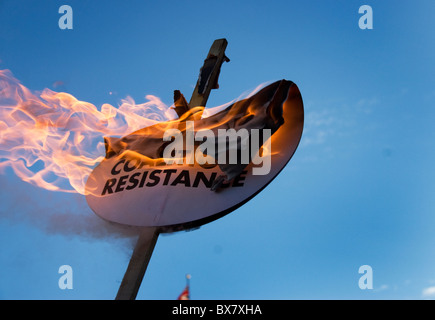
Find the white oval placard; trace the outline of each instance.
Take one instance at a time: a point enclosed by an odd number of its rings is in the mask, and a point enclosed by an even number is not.
[[[270,167],[266,173],[259,171],[259,162],[252,161],[245,165],[235,164],[237,176],[223,182],[215,191],[211,190],[221,176],[230,176],[234,171],[231,166],[209,165],[202,166],[196,161],[191,164],[168,164],[162,161],[154,161],[150,155],[140,151],[140,145],[149,150],[150,146],[155,150],[160,141],[162,146],[168,147],[169,142],[165,142],[162,133],[159,141],[155,136],[148,141],[146,135],[137,139],[138,134],[134,133],[116,144],[119,148],[124,147],[122,151],[108,148],[112,153],[93,170],[86,183],[86,199],[92,210],[103,219],[122,224],[134,226],[162,227],[163,231],[181,230],[196,227],[216,219],[234,210],[245,203],[257,194],[271,182],[285,166],[295,152],[302,134],[304,113],[301,95],[296,85],[290,81],[281,80],[264,88],[250,98],[236,103],[222,112],[220,118],[230,115],[238,121],[226,121],[214,126],[212,117],[192,123],[195,127],[195,134],[200,131],[204,132],[204,125],[213,127],[213,133],[220,128],[242,127],[249,123],[248,128],[260,127],[260,131],[270,126],[274,129],[268,143],[271,150],[262,150],[262,157],[269,151]],[[237,115],[233,112],[238,103],[239,109]],[[239,116],[242,108],[246,114]],[[250,114],[254,108],[257,114]],[[162,154],[161,149],[155,153]],[[173,124],[167,127],[175,128]],[[134,142],[143,139],[140,143]],[[263,113],[263,117],[257,115]]]

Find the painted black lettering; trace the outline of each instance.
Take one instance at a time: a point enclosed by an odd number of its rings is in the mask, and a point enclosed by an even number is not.
[[[217,173],[215,172],[212,173],[209,180],[203,172],[197,172],[195,179],[192,186],[193,187],[197,188],[201,180],[207,188],[211,188],[212,185],[216,177]]]
[[[117,186],[115,190],[115,192],[119,192],[124,190],[124,187],[126,183],[129,176],[127,175],[120,177],[118,181]]]
[[[111,173],[112,175],[116,175],[120,173],[122,171],[120,170],[116,170],[117,166],[120,164],[124,163],[125,161],[125,159],[120,160],[117,164],[116,162],[115,166],[112,168]]]
[[[182,170],[180,174],[177,177],[172,183],[171,185],[174,186],[181,183],[182,185],[183,183],[186,187],[190,187],[190,180],[189,171],[187,170]]]
[[[149,171],[144,171],[139,185],[139,188],[142,188],[144,186],[148,172]]]
[[[240,187],[244,186],[244,182],[246,177],[247,171],[244,171],[238,175],[234,180],[232,184],[232,187]]]
[[[110,194],[113,193],[113,189],[112,189],[115,184],[117,180],[116,178],[112,178],[107,180],[102,192],[102,196],[106,194],[106,192]]]
[[[148,187],[152,187],[158,184],[160,180],[160,177],[157,175],[159,174],[163,171],[161,170],[155,170],[151,172],[149,178],[155,182],[149,182],[145,185]]]
[[[141,172],[137,172],[133,174],[132,174],[129,179],[129,183],[132,183],[125,188],[128,190],[130,190],[136,188],[139,182],[139,180],[135,177],[140,177],[138,176],[142,173]]]
[[[166,175],[164,180],[163,185],[167,185],[169,182],[169,181],[171,174],[177,172],[177,170],[175,169],[167,169],[162,172],[166,173]]]

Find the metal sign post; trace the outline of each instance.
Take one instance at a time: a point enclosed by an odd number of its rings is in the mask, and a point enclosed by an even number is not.
[[[130,261],[115,299],[118,300],[134,300],[136,297],[149,262],[160,232],[157,227],[146,227],[141,232],[132,254]]]
[[[159,235],[160,231],[160,227],[144,227],[140,233],[139,237],[134,249],[129,263],[115,299],[118,300],[134,300],[136,297]],[[186,110],[198,106],[205,106],[211,90],[219,88],[217,83],[222,63],[229,60],[225,55],[225,50],[228,43],[226,39],[219,39],[214,41],[206,58],[203,66],[200,70],[200,74],[189,104],[178,103],[182,96],[179,91],[175,91],[174,96],[176,113],[181,117]]]

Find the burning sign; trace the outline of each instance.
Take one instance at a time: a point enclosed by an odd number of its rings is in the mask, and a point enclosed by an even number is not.
[[[131,226],[158,227],[162,230],[179,230],[198,226],[218,218],[234,210],[254,197],[276,177],[293,155],[301,138],[303,126],[303,103],[298,87],[292,81],[280,80],[268,85],[246,99],[240,100],[213,114],[204,105],[210,89],[217,88],[217,79],[222,61],[229,61],[222,51],[215,55],[209,54],[200,73],[195,96],[188,104],[180,92],[174,92],[174,106],[171,110],[155,96],[147,96],[149,102],[138,104],[128,97],[117,108],[105,103],[99,109],[90,103],[81,101],[69,94],[45,89],[41,92],[32,92],[18,82],[8,70],[0,70],[0,171],[10,168],[23,180],[51,191],[77,192],[85,195],[89,205],[96,214],[106,220]]]
[[[249,98],[236,102],[220,112],[208,117],[203,116],[204,107],[192,108],[179,119],[158,123],[135,132],[120,139],[106,138],[106,157],[94,170],[87,181],[86,187],[88,204],[98,215],[107,220],[127,225],[157,227],[169,230],[176,230],[195,227],[218,218],[232,211],[252,198],[272,181],[291,158],[296,149],[301,137],[303,126],[303,105],[300,93],[296,85],[292,81],[280,80],[267,86]]]

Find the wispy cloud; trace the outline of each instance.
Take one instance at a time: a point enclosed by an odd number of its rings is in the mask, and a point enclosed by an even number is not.
[[[330,110],[323,110],[319,111],[310,111],[306,113],[305,118],[305,125],[304,132],[301,143],[302,146],[316,145],[325,143],[329,136],[333,135],[337,129],[338,125],[339,118]]]
[[[379,99],[375,97],[371,97],[373,98],[363,98],[357,101],[356,106],[355,106],[357,110],[366,114],[371,114],[373,111],[373,107],[379,104]]]
[[[424,288],[422,292],[423,299],[424,298],[430,298],[434,299],[435,297],[435,286],[431,286],[431,287]]]
[[[391,287],[388,286],[390,285],[384,284],[379,287],[374,289],[375,292],[379,292],[387,290]]]
[[[307,146],[324,144],[331,140],[335,137],[348,135],[355,131],[366,123],[366,117],[372,113],[374,107],[380,103],[379,98],[375,97],[363,98],[351,102],[341,99],[321,102],[307,103],[305,107],[305,120],[304,131],[301,143],[302,146]]]

